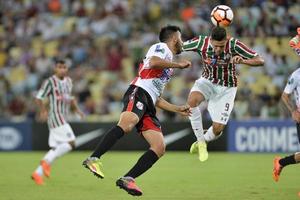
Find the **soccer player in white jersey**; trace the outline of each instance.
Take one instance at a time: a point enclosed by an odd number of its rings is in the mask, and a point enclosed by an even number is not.
[[[300,143],[300,68],[299,68],[293,72],[290,76],[283,92],[281,98],[285,105],[287,107],[291,114],[292,118],[296,123],[298,137],[299,145]],[[288,165],[295,164],[300,162],[300,152],[297,152],[291,155],[290,155],[283,158],[276,156],[273,162],[274,167],[273,170],[273,179],[277,182],[279,179],[280,174],[283,168]],[[290,45],[299,56],[300,56],[300,27],[297,30],[299,34],[290,40]],[[294,103],[292,99],[291,94],[293,94],[295,103]]]
[[[66,64],[63,60],[59,60],[55,62],[54,75],[45,80],[37,94],[35,99],[38,106],[40,110],[40,117],[42,121],[48,119],[49,135],[49,139],[48,141],[51,148],[43,158],[40,163],[36,170],[32,173],[31,177],[35,182],[36,184],[40,185],[44,184],[43,175],[49,178],[50,174],[51,166],[53,164],[54,160],[68,152],[72,150],[75,146],[75,136],[71,128],[66,119],[69,110],[70,104],[74,109],[82,118],[84,115],[78,107],[77,103],[75,99],[71,94],[72,88],[72,82],[71,78],[67,76],[68,68]],[[48,110],[43,100],[46,98],[50,99],[49,100],[49,108]]]
[[[181,52],[182,46],[181,31],[179,27],[169,25],[161,29],[159,36],[160,42],[151,46],[139,68],[138,75],[131,83],[123,98],[124,107],[119,119],[118,124],[108,131],[102,139],[91,156],[84,161],[83,165],[91,172],[98,177],[104,178],[100,157],[112,147],[124,134],[128,134],[135,126],[137,130],[149,144],[150,148],[142,155],[134,166],[122,177],[116,181],[116,185],[130,194],[136,196],[142,195],[142,190],[135,184],[135,178],[146,172],[165,152],[165,146],[162,132],[159,120],[156,116],[156,107],[169,111],[179,113],[185,116],[190,115],[189,106],[179,106],[166,102],[161,96],[165,86],[170,80],[175,68],[183,69],[191,66],[191,62],[184,60],[174,63],[173,56]]]
[[[199,160],[204,161],[208,159],[207,144],[205,143],[215,140],[220,136],[228,121],[234,105],[234,101],[237,89],[237,85],[236,64],[245,64],[251,66],[259,66],[264,64],[264,60],[255,52],[238,40],[232,37],[231,38],[227,38],[226,30],[221,27],[214,27],[210,36],[201,35],[191,40],[184,42],[183,49],[185,51],[193,51],[198,53],[202,59],[203,63],[203,71],[201,76],[195,83],[191,90],[188,100],[188,105],[190,105],[192,112],[190,117],[191,125],[197,140],[190,148],[191,153],[199,152]],[[198,107],[204,100],[208,100],[208,110],[213,122],[211,127],[206,132],[204,136],[201,113]]]

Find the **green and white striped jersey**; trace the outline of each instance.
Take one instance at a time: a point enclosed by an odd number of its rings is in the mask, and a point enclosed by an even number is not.
[[[50,105],[49,104],[48,120],[48,124],[49,128],[55,128],[67,123],[66,119],[69,111],[70,103],[73,98],[71,94],[72,88],[72,81],[70,77],[66,77],[62,80],[61,80],[57,77],[54,75],[44,81],[41,87],[36,96],[36,98],[43,100],[44,98],[48,97]]]
[[[201,35],[185,42],[183,46],[183,51],[194,51],[198,53],[201,57],[203,62],[203,71],[201,76],[209,80],[213,83],[228,87],[236,87],[237,83],[236,66],[231,61],[230,63],[232,57],[238,55],[245,59],[249,59],[257,56],[257,53],[249,48],[244,44],[237,39],[233,38],[228,39],[223,52],[219,56],[215,56],[213,47],[210,42],[211,38],[208,36]]]

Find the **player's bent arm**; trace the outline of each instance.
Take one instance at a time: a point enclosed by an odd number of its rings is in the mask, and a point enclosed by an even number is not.
[[[264,59],[260,56],[258,55],[254,57],[249,59],[243,59],[242,64],[244,64],[252,66],[263,66],[264,64]]]
[[[36,98],[35,97],[35,102],[38,107],[40,111],[40,112],[44,112],[48,110],[47,109],[42,99]]]
[[[149,67],[152,68],[156,69],[171,68],[185,68],[191,66],[191,64],[190,62],[185,60],[180,62],[173,62],[166,60],[160,58],[156,56],[152,56],[149,61]]]
[[[283,91],[281,98],[281,99],[286,107],[287,107],[291,114],[296,110],[296,106],[292,103],[291,99],[291,95],[284,92]]]
[[[156,107],[157,107],[164,110],[172,112],[176,112],[177,106],[173,104],[170,103],[164,99],[160,97],[157,101],[156,103]]]
[[[84,116],[84,114],[79,107],[77,102],[76,98],[72,98],[71,103],[71,109],[72,109],[77,113],[79,114],[82,119]]]
[[[156,103],[156,107],[157,107],[164,110],[172,112],[178,113],[184,116],[189,116],[191,113],[190,106],[186,105],[180,106],[172,104],[160,97],[157,101]]]

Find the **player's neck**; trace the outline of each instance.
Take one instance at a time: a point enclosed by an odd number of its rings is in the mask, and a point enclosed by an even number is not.
[[[55,77],[60,80],[64,80],[65,77],[63,76],[61,77],[55,74],[54,75]]]
[[[173,54],[174,56],[176,54],[176,50],[175,46],[170,43],[172,42],[168,42],[166,43],[168,47]]]

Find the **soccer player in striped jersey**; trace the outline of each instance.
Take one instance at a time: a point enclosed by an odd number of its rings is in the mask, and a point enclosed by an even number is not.
[[[135,184],[135,179],[150,169],[155,162],[165,153],[165,145],[159,120],[156,116],[156,107],[169,111],[179,113],[185,116],[190,114],[189,105],[179,106],[166,102],[161,96],[166,84],[170,81],[175,67],[181,69],[192,66],[190,62],[185,60],[174,62],[173,57],[181,52],[182,46],[181,31],[179,27],[175,26],[166,26],[161,29],[159,36],[160,42],[151,46],[146,55],[142,64],[140,64],[138,75],[131,83],[123,98],[124,107],[119,120],[118,124],[108,131],[96,148],[92,155],[83,162],[83,165],[97,177],[104,178],[102,169],[102,165],[99,158],[106,152],[122,137],[126,134],[130,133],[135,126],[137,130],[149,144],[150,148],[142,155],[134,166],[122,177],[116,181],[116,185],[130,194],[136,196],[142,195],[142,190]]]
[[[299,144],[300,144],[300,67],[293,72],[289,78],[281,98],[283,102],[290,112],[293,120],[296,122],[297,131]],[[300,163],[300,152],[297,152],[293,154],[282,158],[278,156],[276,156],[273,162],[274,167],[273,168],[273,178],[276,182],[280,179],[279,178],[281,172],[284,167],[293,164]],[[291,48],[300,56],[300,27],[297,29],[298,35],[291,39],[289,43]],[[296,103],[293,102],[291,93],[292,94],[293,94],[295,102]]]
[[[51,148],[43,158],[37,168],[32,174],[31,178],[35,181],[36,184],[40,185],[44,184],[43,175],[49,178],[50,174],[51,166],[53,164],[54,160],[68,152],[72,150],[75,146],[75,136],[71,128],[66,119],[67,117],[70,105],[74,108],[74,111],[78,113],[82,118],[84,115],[79,108],[75,99],[71,94],[72,86],[72,82],[71,78],[67,76],[68,68],[66,64],[63,60],[59,60],[55,62],[54,75],[45,80],[37,94],[35,99],[38,106],[40,110],[40,117],[42,121],[48,119],[49,135],[49,139],[48,141]],[[49,111],[43,101],[45,98],[49,98]]]
[[[264,64],[264,60],[259,55],[237,39],[233,38],[227,38],[226,30],[221,27],[214,27],[210,36],[201,35],[183,43],[183,51],[193,51],[198,53],[202,59],[203,65],[203,71],[201,77],[197,80],[192,88],[188,99],[188,103],[191,107],[192,113],[190,117],[191,125],[195,135],[197,137],[197,141],[193,143],[190,149],[191,153],[199,152],[199,160],[202,161],[208,160],[207,143],[218,138],[221,134],[227,123],[234,104],[234,101],[237,89],[237,85],[236,64],[244,64],[252,66],[259,66]],[[203,129],[201,113],[198,107],[200,103],[206,99],[208,102],[208,110],[213,122],[211,127],[207,130],[205,134]]]

